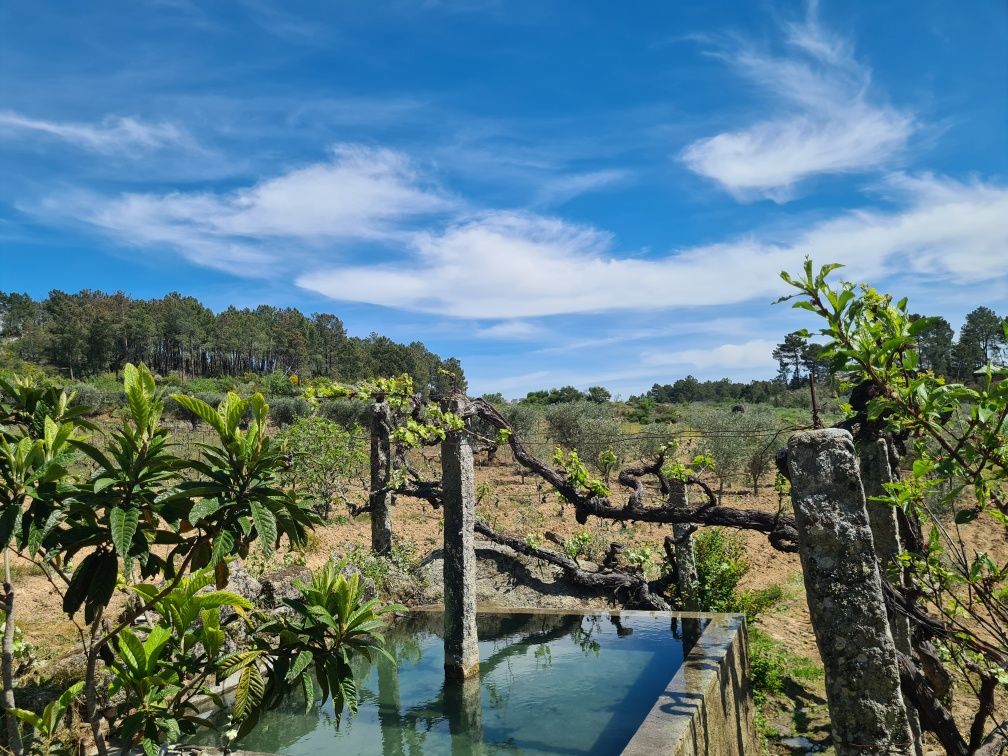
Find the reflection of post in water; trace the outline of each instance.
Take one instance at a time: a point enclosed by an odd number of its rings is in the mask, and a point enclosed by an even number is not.
[[[616,629],[617,637],[626,637],[633,634],[634,631],[632,627],[624,626],[621,616],[617,613],[610,614],[610,621]]]
[[[398,667],[397,663],[379,655],[377,660],[378,702],[378,715],[382,740],[382,756],[403,756],[404,750],[402,739],[403,733],[401,724]]]
[[[672,617],[671,622],[671,629],[674,637],[682,642],[683,657],[686,657],[699,640],[703,630],[703,626],[700,620],[693,618],[684,618]]]
[[[452,756],[466,756],[482,752],[481,745],[483,738],[480,677],[476,675],[457,680],[446,680],[444,690],[445,712],[452,738]]]

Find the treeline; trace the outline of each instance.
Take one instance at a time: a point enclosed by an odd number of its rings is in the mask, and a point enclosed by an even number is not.
[[[700,381],[691,374],[670,384],[656,384],[644,395],[655,402],[668,404],[713,401],[717,402],[732,401],[751,403],[771,403],[776,399],[791,396],[794,391],[785,380],[754,380],[748,383],[735,382],[727,378],[716,380]],[[632,397],[631,402],[639,398]]]
[[[173,292],[159,299],[134,299],[121,292],[111,294],[88,290],[73,294],[55,290],[40,302],[25,294],[0,292],[0,333],[17,356],[25,361],[53,366],[73,380],[100,373],[120,370],[126,362],[144,363],[161,375],[176,373],[183,379],[281,373],[309,376],[323,375],[345,381],[410,373],[419,388],[453,384],[465,389],[464,373],[457,358],[440,359],[417,340],[405,346],[373,332],[368,338],[349,337],[342,321],[331,313],[313,313],[310,317],[293,307],[280,308],[262,305],[254,309],[230,307],[216,314],[196,299]]]
[[[583,392],[572,386],[566,386],[545,390],[530,391],[521,401],[528,404],[551,405],[582,401],[588,401],[598,403],[605,403],[612,400],[612,396],[608,390],[600,386],[593,386]]]

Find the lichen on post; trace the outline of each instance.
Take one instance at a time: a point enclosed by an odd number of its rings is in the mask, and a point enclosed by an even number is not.
[[[447,432],[441,448],[444,524],[444,566],[443,570],[445,617],[444,640],[446,677],[462,680],[479,674],[476,618],[474,530],[476,497],[473,452],[464,430]],[[458,406],[449,408],[458,414]]]
[[[873,497],[886,495],[885,485],[895,480],[890,464],[887,440],[881,438],[859,444],[860,470],[866,501],[867,516],[872,534],[875,552],[882,579],[891,573],[900,574],[898,556],[903,551],[895,508],[885,503],[872,501]],[[895,612],[892,608],[887,608],[889,625],[897,651],[908,656],[912,655],[909,619],[903,614]],[[904,697],[910,727],[914,737],[914,752],[919,756],[923,753],[919,720],[916,711]]]
[[[913,751],[913,741],[900,688],[895,646],[889,626],[852,436],[842,429],[825,429],[796,433],[788,443],[787,466],[791,483],[800,554],[809,609],[824,668],[834,743],[838,756],[870,753],[888,756],[903,756]]]
[[[391,551],[392,541],[391,511],[394,500],[394,493],[391,486],[392,471],[390,438],[392,422],[389,404],[383,400],[378,400],[373,403],[370,427],[371,446],[370,453],[370,477],[369,508],[371,527],[371,540],[372,550],[378,554],[387,554]]]

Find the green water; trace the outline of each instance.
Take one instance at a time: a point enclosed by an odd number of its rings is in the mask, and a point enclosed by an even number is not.
[[[703,628],[695,621],[679,622],[668,617],[630,616],[614,620],[608,615],[557,615],[487,614],[478,616],[481,674],[478,682],[445,684],[443,669],[442,615],[418,613],[396,623],[387,635],[396,664],[383,660],[356,668],[361,700],[357,715],[345,717],[337,731],[331,702],[305,715],[303,700],[292,699],[289,704],[264,716],[256,730],[239,745],[245,749],[300,756],[323,754],[381,754],[385,756],[413,756],[440,754],[619,754],[682,663],[684,647],[692,644]]]

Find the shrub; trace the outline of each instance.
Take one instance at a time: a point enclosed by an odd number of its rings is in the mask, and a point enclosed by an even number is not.
[[[787,672],[787,662],[785,656],[770,637],[763,632],[755,628],[749,633],[750,651],[750,678],[753,689],[755,701],[758,705],[764,704],[769,696],[781,693],[784,678]]]
[[[297,419],[286,427],[278,437],[293,457],[288,477],[303,498],[311,500],[316,511],[324,517],[328,517],[336,500],[348,501],[350,488],[357,482],[363,483],[369,460],[368,452],[362,429],[358,426],[349,432],[338,424],[317,416],[306,416]]]
[[[370,404],[358,399],[336,399],[322,401],[319,410],[321,416],[337,424],[347,431],[357,426],[369,427],[370,422]]]
[[[262,390],[266,395],[276,397],[293,397],[298,396],[301,392],[300,387],[292,380],[292,376],[280,371],[274,371],[261,379],[260,385]]]
[[[76,383],[67,387],[67,392],[72,391],[76,394],[72,405],[89,408],[90,414],[97,414],[110,411],[124,403],[124,395],[120,388],[107,389],[87,383]]]
[[[721,528],[704,528],[694,539],[695,558],[698,576],[698,599],[702,611],[719,612],[737,611],[738,604],[737,585],[748,570],[748,565],[744,558],[744,551],[740,537]]]
[[[311,407],[306,400],[300,397],[280,396],[274,396],[269,399],[271,418],[280,426],[290,425],[299,418],[310,414]]]
[[[115,373],[109,372],[92,375],[83,380],[85,383],[107,393],[117,393],[121,391],[121,381],[117,377]]]
[[[695,558],[698,577],[698,600],[701,611],[744,613],[749,623],[755,622],[759,615],[779,602],[783,596],[783,590],[778,584],[754,591],[739,591],[738,584],[749,570],[749,566],[744,557],[744,549],[740,536],[720,528],[704,528],[694,539]]]
[[[672,428],[667,423],[653,422],[642,426],[635,440],[636,455],[642,459],[653,459],[657,457],[661,448],[674,440]]]
[[[235,379],[228,377],[210,378],[196,377],[185,380],[183,384],[183,393],[194,395],[207,394],[222,394],[236,389],[236,384]]]

